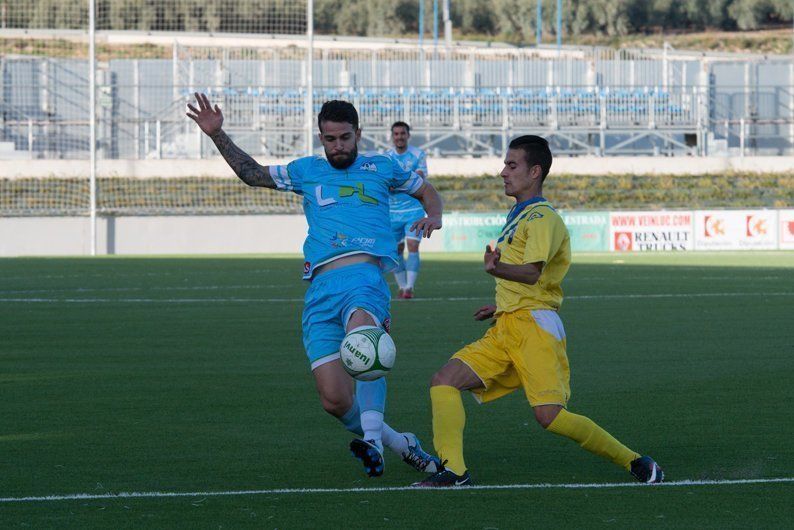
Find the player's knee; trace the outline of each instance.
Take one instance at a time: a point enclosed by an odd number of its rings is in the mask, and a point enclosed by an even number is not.
[[[410,253],[415,253],[419,252],[419,242],[414,240],[408,240],[407,246]]]
[[[352,399],[346,396],[326,395],[321,395],[321,402],[324,410],[328,413],[338,418],[344,416],[350,409],[352,405]]]
[[[562,407],[554,405],[556,406],[538,406],[533,409],[536,421],[545,429],[552,423],[559,413]]]
[[[453,371],[449,370],[445,367],[433,374],[431,378],[430,386],[451,386],[460,389],[460,384],[457,377]]]
[[[434,373],[431,378],[430,385],[431,387],[436,386],[449,386],[449,378],[444,374],[443,370],[438,370],[440,371]]]

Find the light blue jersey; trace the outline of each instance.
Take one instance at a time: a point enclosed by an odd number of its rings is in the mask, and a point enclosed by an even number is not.
[[[383,270],[391,270],[396,264],[396,244],[390,230],[389,199],[392,191],[414,193],[423,185],[423,179],[413,171],[405,169],[386,154],[368,153],[359,155],[350,167],[342,170],[334,168],[324,157],[314,156],[297,159],[285,166],[270,166],[270,174],[280,191],[290,191],[302,195],[304,211],[308,224],[308,234],[303,247],[305,260],[303,279],[311,279],[315,268],[342,257],[361,253],[379,257]]]
[[[397,153],[393,148],[386,153],[397,161],[404,171],[421,171],[425,178],[429,175],[428,174],[425,152],[413,146],[408,146],[405,152],[401,154]],[[406,193],[396,193],[391,196],[389,205],[393,220],[395,215],[405,217],[401,214],[411,214],[407,217],[417,218],[416,212],[423,212],[423,208],[421,203],[417,199]]]

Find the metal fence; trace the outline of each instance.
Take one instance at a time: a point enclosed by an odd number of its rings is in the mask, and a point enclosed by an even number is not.
[[[585,47],[519,48],[495,44],[434,43],[422,45],[404,40],[313,37],[312,0],[146,0],[131,2],[104,0],[7,0],[0,14],[0,160],[85,160],[89,180],[64,181],[48,190],[33,180],[3,183],[0,199],[13,212],[97,215],[97,193],[113,198],[114,182],[96,183],[95,159],[198,159],[216,155],[216,150],[185,115],[185,105],[196,91],[205,92],[224,109],[228,133],[249,153],[286,159],[317,151],[314,116],[325,99],[350,99],[360,111],[364,149],[387,148],[390,123],[399,120],[411,123],[414,143],[436,157],[502,154],[511,136],[532,133],[548,137],[556,154],[612,156],[642,154],[676,156],[794,154],[794,57],[681,52],[668,47],[657,50],[618,50]],[[168,201],[167,211],[182,212],[191,209],[192,191]],[[145,186],[133,195],[141,200],[118,208],[138,208],[155,186]],[[266,204],[276,210],[295,205]]]
[[[794,62],[788,58],[690,56],[672,51],[660,56],[643,51],[618,51],[598,49],[566,49],[562,56],[551,50],[469,48],[443,51],[377,42],[376,50],[320,46],[312,53],[312,112],[316,111],[325,99],[350,99],[360,111],[366,149],[386,147],[389,124],[399,119],[411,124],[422,146],[438,156],[483,155],[502,152],[509,137],[528,132],[549,136],[557,153],[609,155],[634,154],[782,154],[794,152]],[[306,138],[313,138],[314,119],[308,117],[307,50],[286,39],[214,47],[179,44],[179,35],[173,35],[174,43],[147,49],[157,58],[122,58],[130,50],[106,48],[96,70],[97,157],[106,159],[195,158],[211,155],[212,150],[184,114],[185,105],[195,91],[206,92],[224,109],[228,131],[252,153],[282,157],[307,153]],[[86,159],[90,153],[89,65],[87,59],[5,54],[0,62],[2,76],[0,158]]]

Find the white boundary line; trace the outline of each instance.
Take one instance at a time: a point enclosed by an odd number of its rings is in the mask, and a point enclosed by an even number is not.
[[[165,304],[178,303],[273,303],[303,302],[305,298],[238,298],[165,298],[161,299],[155,298],[0,298],[0,303],[161,303]],[[565,297],[565,301],[586,300],[659,299],[682,298],[739,297],[789,297],[794,296],[794,291],[789,292],[740,292],[700,293],[669,293],[586,295],[577,295]],[[491,294],[478,297],[442,297],[416,298],[409,301],[396,299],[391,301],[399,303],[474,301],[492,299]]]
[[[648,487],[674,487],[740,485],[765,484],[794,483],[794,477],[779,478],[723,480],[687,480],[667,482],[650,486],[639,482],[626,483],[570,483],[556,484],[548,483],[492,485],[475,485],[462,488],[417,488],[409,486],[399,487],[363,488],[300,488],[190,492],[125,492],[102,494],[94,494],[80,493],[76,494],[18,497],[0,497],[0,503],[42,502],[72,500],[95,500],[141,498],[202,497],[242,496],[285,494],[312,494],[335,493],[341,494],[366,492],[371,493],[445,491],[466,492],[476,490],[524,490],[547,489],[602,489]]]

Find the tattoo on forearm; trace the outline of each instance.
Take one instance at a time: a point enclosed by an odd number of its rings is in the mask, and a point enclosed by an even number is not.
[[[276,184],[271,177],[265,167],[259,164],[249,155],[237,146],[233,142],[226,133],[221,130],[210,136],[221,154],[240,179],[250,186],[276,188]]]

